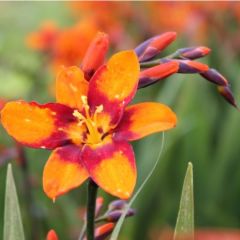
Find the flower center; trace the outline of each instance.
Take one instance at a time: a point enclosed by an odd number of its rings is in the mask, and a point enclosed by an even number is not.
[[[85,115],[84,115],[77,110],[74,110],[73,115],[74,116],[78,119],[79,123],[77,124],[81,125],[83,124],[86,126],[87,130],[87,138],[85,143],[91,144],[95,144],[101,142],[101,140],[103,133],[100,133],[98,129],[97,118],[98,117],[97,115],[103,111],[103,105],[98,106],[93,114],[90,113],[90,108],[88,104],[87,98],[86,96],[82,96],[81,98],[83,103],[83,109],[85,113]]]

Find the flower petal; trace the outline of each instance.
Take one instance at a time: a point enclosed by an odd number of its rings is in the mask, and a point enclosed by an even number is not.
[[[94,181],[103,189],[107,192],[122,199],[128,199],[131,195],[134,189],[137,174],[136,170],[134,153],[132,149],[131,145],[124,141],[113,141],[110,139],[105,139],[104,143],[93,145],[88,145],[83,148],[82,157],[83,162],[88,170],[89,174]]]
[[[75,66],[71,66],[73,67],[62,68],[62,69],[59,73],[56,80],[56,96],[57,102],[68,106],[74,108],[78,108],[76,109],[82,110],[82,104],[81,96],[87,96],[88,90],[88,82],[85,80],[83,71],[79,68]]]
[[[72,109],[60,104],[55,104],[51,103],[43,105],[40,105],[35,102],[28,103],[23,101],[14,101],[6,104],[1,112],[1,120],[4,127],[10,135],[23,144],[31,147],[40,148],[46,148],[51,149],[65,144],[69,142],[70,140],[65,131],[59,131],[68,126],[76,121],[75,117],[72,114]]]
[[[114,139],[122,139],[131,141],[136,140],[145,136],[156,132],[163,131],[173,128],[176,124],[177,120],[175,113],[171,109],[165,105],[158,103],[149,102],[145,103],[141,103],[127,107],[121,120],[118,126],[115,130]]]
[[[43,177],[43,187],[44,191],[47,195],[49,197],[54,200],[57,197],[72,189],[77,187],[83,183],[88,177],[88,173],[84,166],[82,165],[80,160],[81,156],[81,148],[73,145],[69,145],[59,148],[55,149],[51,154],[44,168]]]
[[[106,66],[102,66],[94,75],[90,81],[88,98],[91,109],[93,113],[98,106],[103,105],[104,118],[107,119],[106,124],[110,124],[113,125],[117,123],[122,113],[122,109],[131,101],[134,96],[137,89],[139,75],[140,69],[137,57],[134,51],[123,51],[112,56],[112,57],[108,62]],[[106,117],[108,114],[109,118]]]

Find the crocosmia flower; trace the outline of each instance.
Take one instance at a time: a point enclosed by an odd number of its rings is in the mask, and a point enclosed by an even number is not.
[[[42,105],[35,102],[15,101],[7,103],[3,109],[1,115],[3,125],[10,135],[23,144],[34,148],[53,149],[44,169],[43,178],[43,187],[46,194],[54,200],[58,196],[80,185],[89,178],[93,179],[99,186],[107,192],[122,199],[126,199],[130,197],[134,189],[137,175],[134,153],[129,141],[133,141],[155,132],[163,131],[173,128],[176,124],[176,117],[170,108],[162,104],[153,102],[139,103],[135,105],[127,106],[135,95],[138,85],[140,69],[138,59],[134,51],[129,50],[120,52],[112,56],[106,64],[99,67],[89,81],[85,80],[83,71],[75,66],[62,69],[56,78],[56,97],[57,103],[50,103]]]

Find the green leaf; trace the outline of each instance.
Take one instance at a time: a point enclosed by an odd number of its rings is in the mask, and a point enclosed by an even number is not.
[[[193,187],[193,170],[192,163],[188,163],[188,167],[186,173],[183,186],[178,215],[174,235],[174,240],[193,240],[194,238],[194,208]]]
[[[6,186],[5,199],[4,220],[4,227],[3,240],[25,240],[23,228],[20,211],[17,195],[15,184],[12,172],[12,167],[10,163],[8,166],[7,173]]]
[[[111,236],[110,240],[117,240],[118,236],[119,236],[120,230],[122,226],[127,213],[133,203],[136,199],[140,192],[141,192],[145,185],[152,175],[157,166],[160,159],[161,155],[163,151],[164,141],[164,131],[162,134],[162,140],[160,150],[156,161],[154,165],[149,173],[134,195],[129,202],[125,207],[117,223]]]

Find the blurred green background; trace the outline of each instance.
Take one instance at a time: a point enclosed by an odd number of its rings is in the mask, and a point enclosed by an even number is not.
[[[182,185],[187,164],[190,160],[194,165],[195,216],[196,228],[206,227],[213,228],[240,228],[240,210],[239,206],[240,192],[240,144],[239,112],[224,101],[218,94],[214,85],[204,80],[198,75],[178,75],[173,76],[162,82],[147,88],[139,90],[134,102],[147,101],[158,101],[171,106],[177,114],[179,123],[175,129],[165,134],[164,150],[157,168],[153,176],[139,196],[133,207],[137,209],[137,215],[125,222],[120,239],[157,239],[158,232],[167,227],[174,227],[176,220]],[[167,9],[165,5],[171,3],[158,3],[158,8],[153,11],[155,7],[143,2],[130,4],[129,22],[124,19],[120,13],[117,20],[122,25],[123,33],[127,38],[126,42],[117,43],[112,50],[131,48],[146,38],[167,30],[177,30],[178,38],[163,54],[168,54],[179,48],[193,46],[198,44],[210,47],[213,52],[202,61],[217,69],[230,81],[237,103],[239,103],[240,76],[240,68],[239,23],[240,19],[237,10],[240,5],[231,6],[222,4],[213,8],[211,3],[198,4],[188,3],[170,6],[169,16],[169,23],[165,14],[159,13],[159,21],[154,17],[163,4],[162,9]],[[54,99],[49,92],[49,86],[55,78],[50,69],[42,68],[43,56],[26,46],[26,37],[29,33],[37,30],[45,20],[54,20],[61,27],[69,27],[87,18],[86,9],[77,9],[78,14],[74,13],[73,6],[65,2],[0,2],[0,98],[8,100],[15,99],[35,100],[44,103]],[[82,224],[80,214],[86,202],[86,186],[81,187],[59,198],[54,205],[43,193],[41,180],[43,168],[50,152],[44,150],[38,150],[26,148],[33,195],[30,203],[24,184],[24,175],[15,159],[11,159],[18,191],[27,239],[31,239],[30,235],[31,229],[38,233],[39,239],[44,239],[48,230],[52,228],[56,230],[61,239],[76,239]],[[138,170],[138,187],[143,181],[155,162],[161,145],[161,134],[156,134],[134,143]],[[0,236],[2,236],[6,162],[0,165]],[[1,149],[13,146],[14,142],[1,127],[0,136]],[[105,204],[114,199],[100,190],[99,195],[104,196]],[[174,25],[174,21],[183,22],[182,26]],[[112,16],[116,13],[120,8],[115,6]],[[29,216],[29,203],[31,207],[32,217]],[[196,15],[193,18],[193,8]]]

